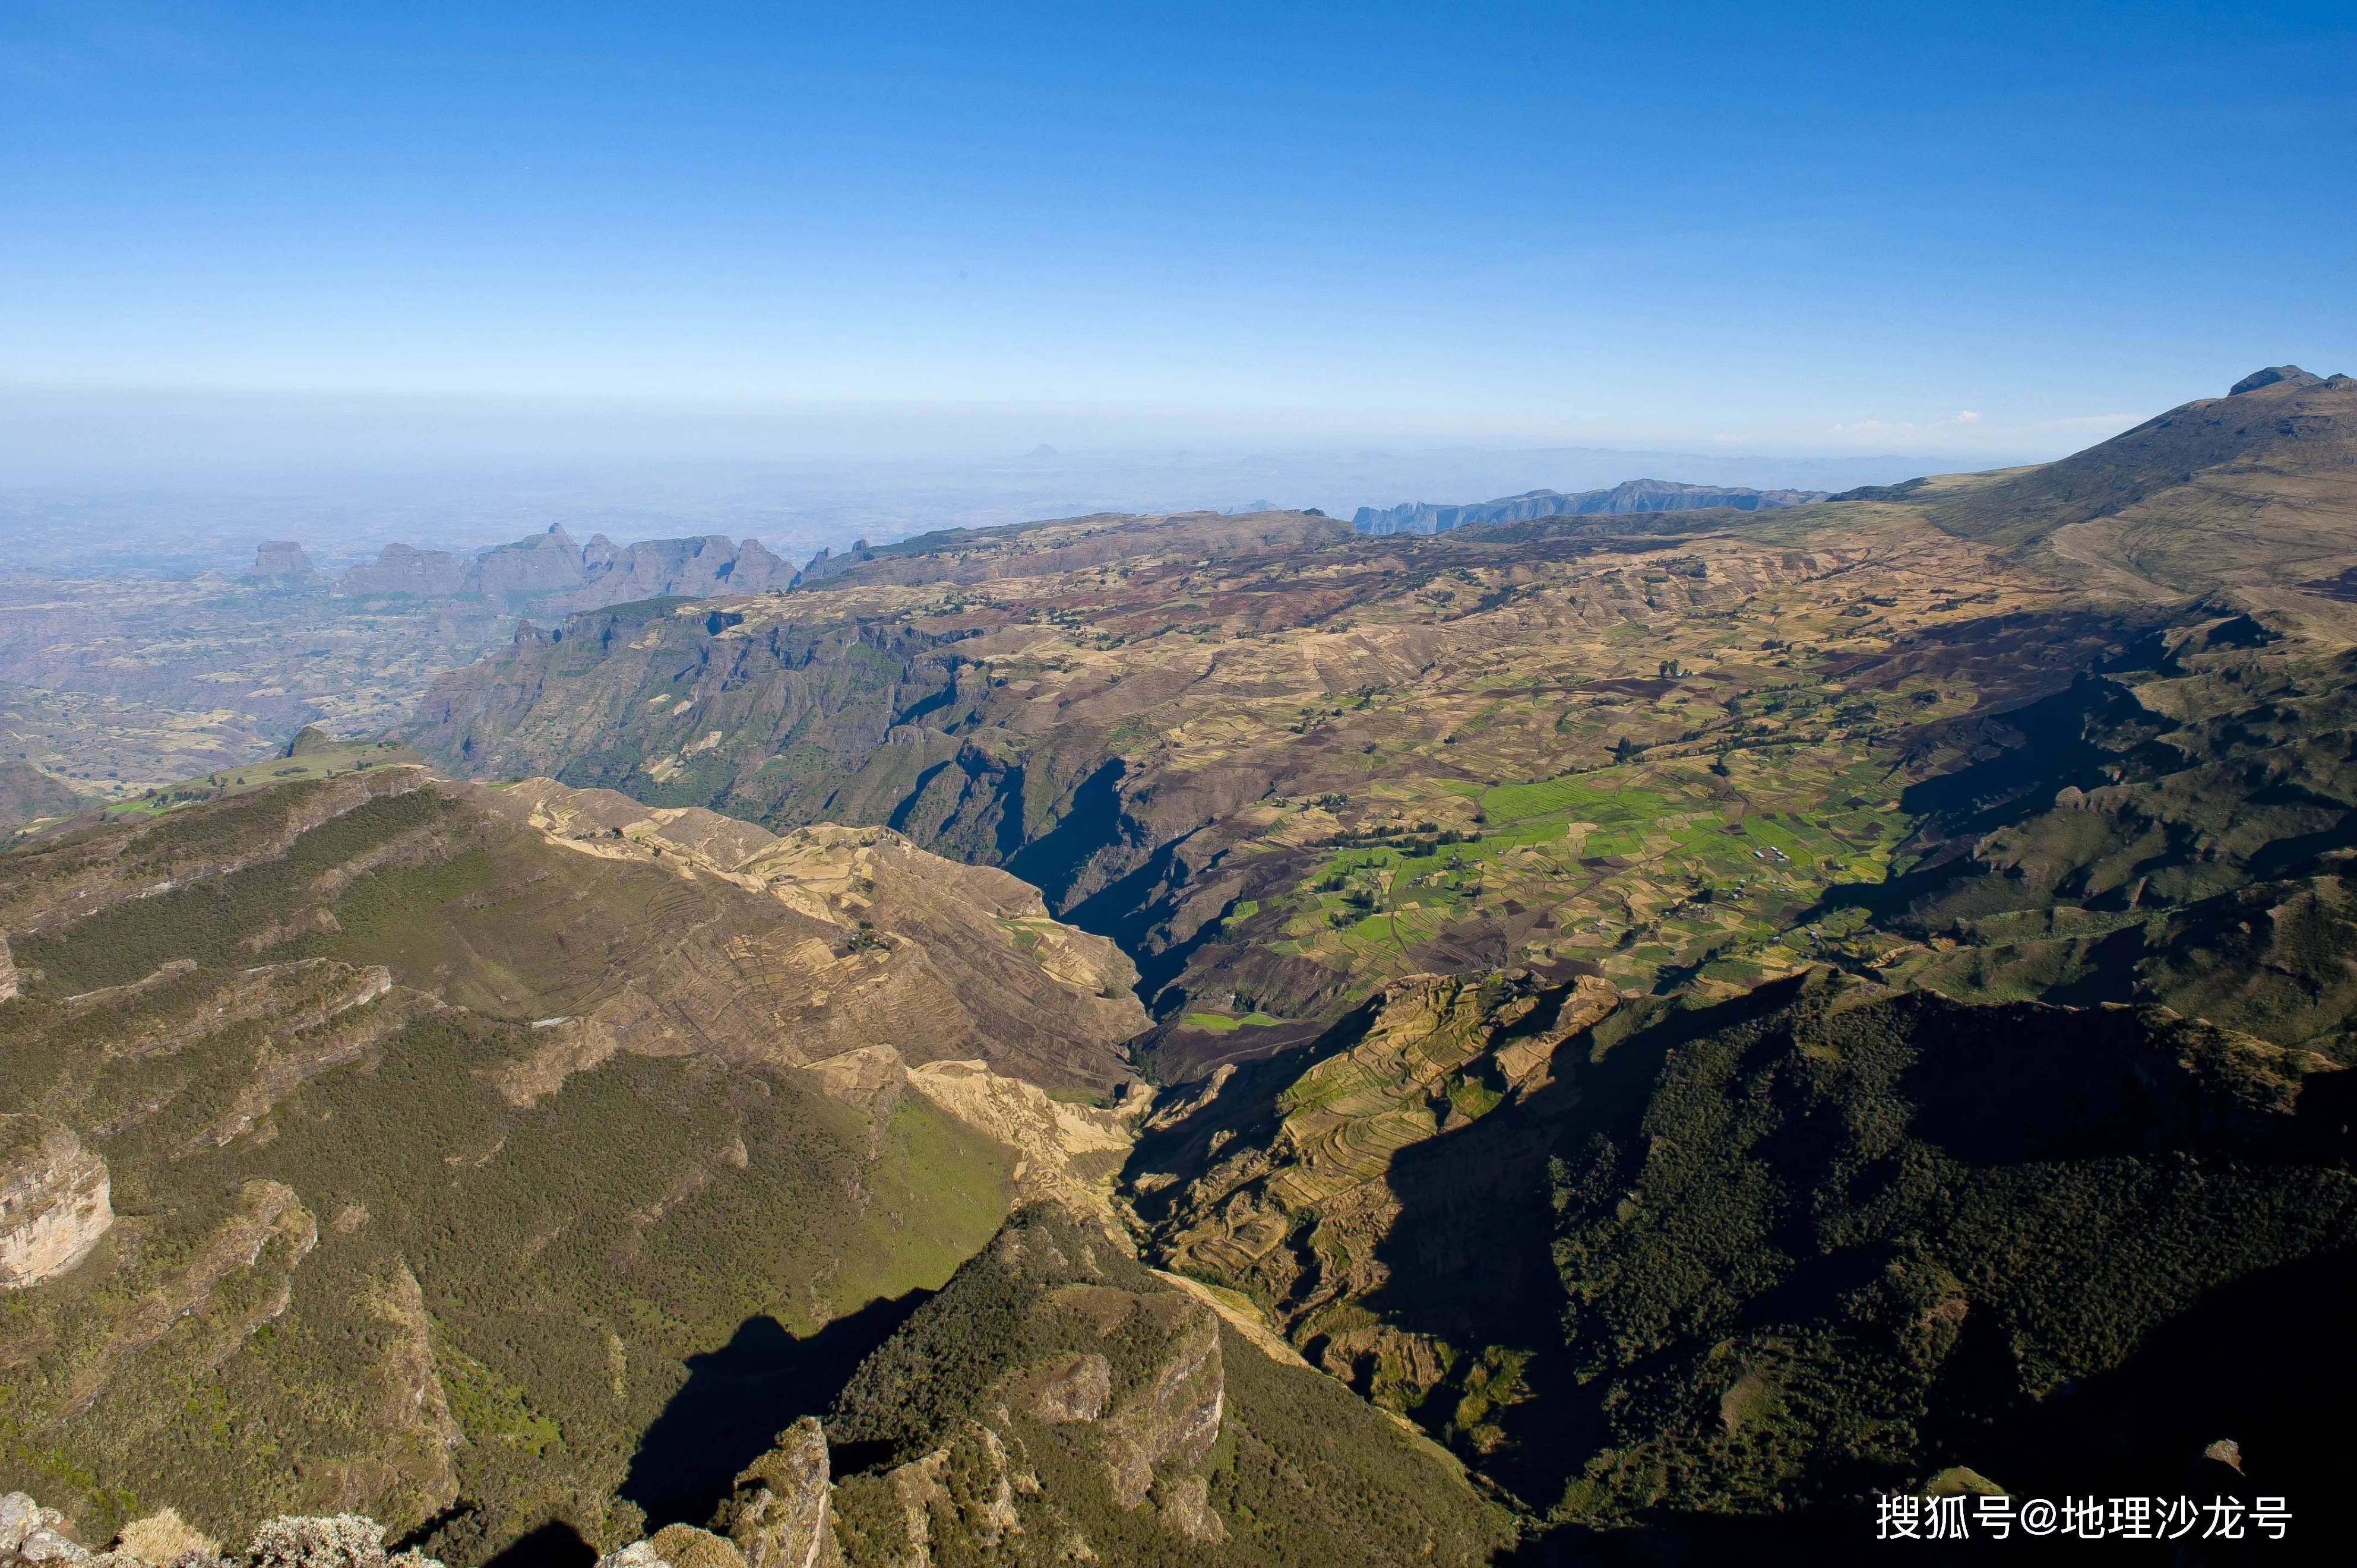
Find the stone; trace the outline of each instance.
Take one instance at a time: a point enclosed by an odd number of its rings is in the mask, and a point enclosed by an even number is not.
[[[1162,1487],[1157,1500],[1159,1519],[1166,1528],[1184,1539],[1202,1544],[1215,1544],[1227,1540],[1226,1525],[1210,1504],[1207,1478],[1200,1474],[1185,1474]]]
[[[0,1288],[23,1288],[56,1277],[79,1263],[113,1223],[107,1166],[98,1155],[83,1149],[74,1133],[59,1122],[26,1115],[0,1116]]]
[[[716,1521],[733,1541],[749,1568],[813,1568],[831,1558],[832,1527],[829,1449],[818,1419],[805,1415],[779,1435],[771,1450],[737,1476],[735,1493]]]
[[[648,1540],[640,1540],[598,1558],[596,1568],[670,1568]]]
[[[88,1550],[63,1534],[61,1530],[49,1525],[44,1525],[30,1532],[16,1549],[16,1554],[24,1563],[41,1563],[81,1564],[88,1562],[92,1554]]]
[[[0,1553],[15,1553],[32,1531],[56,1520],[58,1517],[50,1510],[42,1509],[30,1496],[22,1492],[11,1492],[0,1496]]]
[[[1091,1353],[1071,1358],[1069,1365],[1046,1369],[1030,1400],[1032,1412],[1038,1420],[1052,1424],[1095,1422],[1103,1415],[1111,1395],[1112,1367],[1106,1357]]]
[[[302,545],[294,541],[268,541],[258,545],[255,564],[248,575],[250,580],[274,583],[307,584],[317,575]]]

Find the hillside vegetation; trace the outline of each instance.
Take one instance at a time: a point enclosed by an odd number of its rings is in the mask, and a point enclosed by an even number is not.
[[[639,1452],[704,1361],[735,1346],[769,1346],[758,1369],[793,1392],[796,1356],[849,1363],[823,1329],[864,1316],[870,1345],[898,1320],[886,1305],[937,1287],[990,1236],[1017,1191],[1018,1150],[952,1112],[898,1065],[966,1056],[1083,1093],[1123,1073],[1114,1047],[1142,1021],[1118,953],[1048,918],[1036,893],[1001,873],[941,863],[876,830],[777,839],[743,824],[535,785],[492,791],[398,767],[279,786],[41,836],[0,859],[0,899],[22,994],[0,1009],[0,1109],[72,1129],[112,1175],[113,1228],[63,1276],[0,1297],[0,1487],[21,1486],[98,1532],[165,1502],[225,1537],[272,1511],[369,1510],[398,1532],[424,1530],[447,1562],[470,1563],[554,1518],[594,1541],[628,1541],[646,1510],[722,1492],[746,1452],[651,1466]],[[837,1073],[846,1042],[899,1044]]]
[[[813,563],[791,591],[599,606],[436,682],[403,738],[473,784],[439,779],[392,750],[148,794],[33,833],[0,859],[0,1146],[10,1291],[0,1296],[0,1472],[99,1531],[167,1500],[225,1539],[270,1509],[365,1508],[460,1568],[510,1548],[614,1551],[607,1568],[1843,1559],[1869,1539],[1878,1493],[2291,1497],[2296,1518],[2338,1492],[2334,1431],[2357,1386],[2333,1308],[2357,1283],[2357,943],[2348,883],[2357,845],[2357,506],[2350,381],[2277,367],[2052,466],[1924,480],[1764,510],[1504,514],[1432,535],[1361,536],[1317,513],[1085,519],[934,534]]]
[[[2212,1440],[2233,1434],[2260,1489],[2329,1486],[2331,1461],[2304,1438],[2345,1385],[2345,1357],[2325,1355],[2311,1383],[2300,1347],[2266,1347],[2266,1303],[2292,1282],[2342,1278],[2357,1231],[2349,1074],[2334,1061],[2154,1009],[1974,1005],[1815,972],[1718,1004],[1647,1003],[1604,1013],[1582,990],[1512,976],[1405,983],[1313,1049],[1234,1070],[1158,1115],[1132,1165],[1158,1259],[1252,1297],[1310,1359],[1425,1428],[1566,1530],[1681,1529],[1688,1520],[1863,1509],[1875,1491],[1921,1487],[1958,1466],[2029,1493],[2128,1490],[2184,1473]]]

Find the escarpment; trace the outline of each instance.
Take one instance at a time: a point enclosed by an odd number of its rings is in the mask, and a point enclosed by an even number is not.
[[[25,1288],[62,1274],[82,1260],[113,1225],[109,1176],[104,1161],[83,1146],[70,1129],[39,1117],[0,1114],[0,1289]]]
[[[112,1530],[125,1488],[174,1504],[195,1528],[229,1540],[296,1491],[414,1534],[467,1568],[546,1522],[551,1497],[582,1534],[615,1545],[674,1483],[637,1453],[708,1358],[738,1342],[864,1334],[942,1284],[1023,1197],[1049,1194],[1106,1212],[1133,1106],[1096,1109],[1135,1079],[1121,1046],[1146,1024],[1120,951],[1049,917],[1038,892],[1004,871],[941,861],[888,830],[816,827],[781,836],[705,811],[660,810],[538,779],[499,789],[392,767],[71,828],[0,857],[20,994],[0,1005],[0,1283],[7,1291],[0,1362],[13,1369],[3,1467],[30,1442],[77,1465],[46,1498],[88,1536]]]

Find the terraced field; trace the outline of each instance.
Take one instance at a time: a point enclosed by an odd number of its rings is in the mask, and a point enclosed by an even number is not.
[[[1813,751],[1773,780],[1747,765],[1747,789],[1688,758],[1614,766],[1575,777],[1486,788],[1457,783],[1450,792],[1476,806],[1475,827],[1334,852],[1294,888],[1279,950],[1375,973],[1469,922],[1519,934],[1506,961],[1585,961],[1624,985],[1649,990],[1669,968],[1688,967],[1706,984],[1746,984],[1806,959],[1818,937],[1794,922],[1842,883],[1881,882],[1908,828],[1887,768],[1860,746]]]

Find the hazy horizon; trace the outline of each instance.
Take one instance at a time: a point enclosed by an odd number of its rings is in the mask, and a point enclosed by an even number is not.
[[[324,567],[373,557],[388,542],[457,551],[480,550],[558,523],[581,540],[601,531],[619,541],[708,533],[756,539],[796,561],[863,537],[880,543],[935,528],[1002,524],[1099,512],[1314,507],[1339,517],[1409,501],[1474,502],[1535,489],[1587,490],[1640,478],[1758,488],[1836,490],[1957,467],[1943,454],[1780,454],[1512,442],[1245,445],[1234,435],[1200,429],[1192,445],[1113,445],[1119,429],[1005,415],[1003,428],[970,427],[968,443],[895,453],[842,439],[748,420],[656,424],[601,416],[593,446],[576,424],[530,422],[500,431],[410,421],[374,438],[350,425],[332,442],[313,434],[288,446],[284,427],[216,416],[180,425],[178,446],[145,420],[136,451],[118,457],[94,424],[81,444],[60,439],[0,450],[0,535],[16,567],[62,574],[241,570],[263,539],[295,539]],[[857,431],[868,438],[924,432],[913,421]],[[1028,434],[1064,435],[1017,446]]]
[[[0,11],[0,487],[345,482],[375,473],[690,462],[995,464],[1035,448],[1158,455],[1593,448],[1980,467],[2061,455],[2285,359],[2329,372],[2357,361],[2357,304],[2296,258],[2345,254],[2357,237],[2346,11],[2183,5],[2126,20],[2101,8],[1998,5],[1931,16],[1757,8],[1292,7],[1214,11],[722,8],[700,15],[589,7],[555,27],[519,11],[29,1]],[[1301,490],[1303,504],[1476,499],[1441,476],[1397,491]],[[1074,489],[1211,506],[1232,490]],[[1566,483],[1542,468],[1503,489]],[[922,502],[880,501],[879,526]]]

